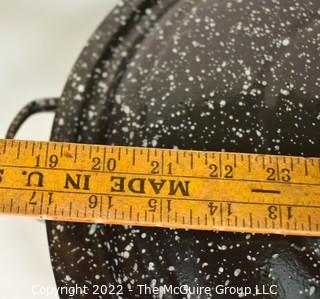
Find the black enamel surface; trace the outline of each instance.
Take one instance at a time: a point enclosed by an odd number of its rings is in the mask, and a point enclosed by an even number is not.
[[[78,60],[68,80],[55,120],[52,136],[53,140],[91,143],[208,150],[220,150],[313,156],[319,156],[320,92],[320,2],[291,0],[257,1],[240,0],[184,1],[129,1],[118,5],[94,34]],[[320,240],[316,238],[273,236],[97,225],[54,223],[48,222],[47,226],[53,267],[58,286],[77,284],[105,284],[109,282],[123,284],[125,291],[123,298],[153,298],[136,294],[136,284],[165,285],[214,286],[221,283],[231,286],[278,285],[278,295],[260,295],[255,298],[320,298]],[[183,298],[179,296],[165,295],[154,298]],[[233,296],[217,295],[213,298],[237,298]]]

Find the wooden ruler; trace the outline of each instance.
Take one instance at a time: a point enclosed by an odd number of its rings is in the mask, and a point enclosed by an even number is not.
[[[320,159],[286,156],[200,151],[189,151],[168,149],[74,144],[66,143],[8,140],[0,140],[0,213],[6,215],[29,216],[37,218],[64,221],[195,229],[240,232],[269,233],[314,236],[320,236]]]

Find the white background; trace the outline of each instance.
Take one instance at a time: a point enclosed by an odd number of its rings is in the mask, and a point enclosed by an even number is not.
[[[31,100],[43,97],[59,96],[69,73],[80,52],[91,34],[118,0],[57,0],[53,1],[43,0],[0,0],[0,138],[4,137],[9,124],[21,107]],[[55,286],[49,255],[45,227],[43,222],[27,219],[0,217],[0,299],[43,298],[57,299],[57,296],[45,296],[33,295],[31,289],[33,285]],[[22,128],[17,137],[21,139],[48,140],[50,133],[53,115],[45,113],[31,118]]]

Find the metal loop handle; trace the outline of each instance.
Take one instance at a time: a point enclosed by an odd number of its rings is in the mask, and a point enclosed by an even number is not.
[[[9,126],[6,136],[7,139],[13,139],[23,123],[32,115],[41,112],[52,112],[56,110],[60,98],[45,98],[43,99],[35,100],[29,103],[21,109]]]

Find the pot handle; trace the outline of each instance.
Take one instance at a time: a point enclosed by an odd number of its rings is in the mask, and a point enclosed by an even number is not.
[[[7,132],[6,137],[8,139],[13,139],[19,129],[24,122],[32,115],[36,113],[43,112],[55,112],[59,102],[60,98],[45,98],[43,99],[35,100],[29,103],[21,109],[14,119],[11,123]]]

